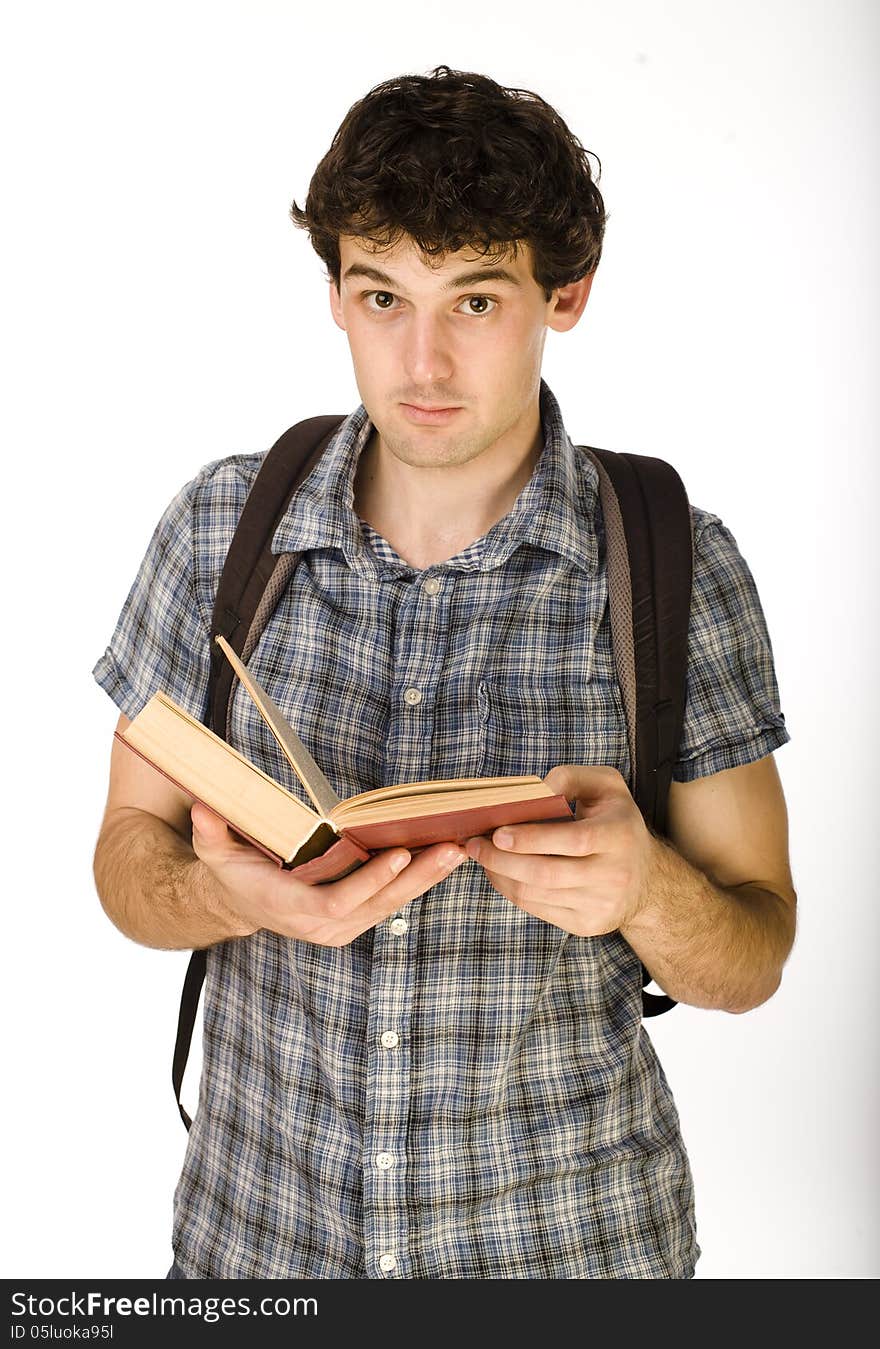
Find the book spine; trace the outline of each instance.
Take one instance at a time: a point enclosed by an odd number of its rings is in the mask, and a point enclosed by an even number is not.
[[[370,859],[371,853],[349,837],[343,836],[321,855],[292,868],[289,863],[285,864],[285,869],[289,870],[289,874],[308,884],[320,884],[340,879]]]

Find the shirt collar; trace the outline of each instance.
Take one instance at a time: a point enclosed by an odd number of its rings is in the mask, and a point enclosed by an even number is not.
[[[343,421],[328,444],[316,466],[294,494],[287,511],[274,532],[272,548],[276,555],[285,552],[303,552],[309,549],[327,547],[340,549],[350,567],[361,572],[375,571],[370,552],[365,545],[359,519],[354,510],[354,483],[358,460],[372,429],[366,409],[361,405]]]
[[[547,385],[541,381],[540,406],[544,446],[533,473],[506,516],[448,565],[467,570],[489,570],[503,564],[523,543],[557,553],[590,574],[599,565],[596,528],[597,472],[589,457],[573,445],[565,430],[559,406]],[[274,533],[273,550],[276,554],[325,547],[340,549],[350,567],[360,573],[374,573],[381,564],[366,543],[360,521],[354,510],[354,483],[358,460],[373,428],[363,404],[345,419],[309,476],[293,496],[289,508]]]

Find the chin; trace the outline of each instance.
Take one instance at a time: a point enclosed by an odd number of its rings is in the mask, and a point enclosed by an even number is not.
[[[410,434],[386,436],[380,432],[384,445],[395,458],[411,467],[454,466],[467,463],[479,456],[487,446],[482,439],[457,437],[453,438],[431,434],[417,437]]]
[[[396,440],[384,440],[385,447],[394,458],[410,467],[430,467],[445,466],[462,462],[454,447],[439,443],[429,446],[420,446]]]

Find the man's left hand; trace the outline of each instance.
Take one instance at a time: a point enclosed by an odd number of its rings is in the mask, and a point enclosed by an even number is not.
[[[621,774],[611,767],[557,766],[543,779],[549,788],[577,804],[575,820],[503,826],[490,837],[471,838],[466,845],[467,854],[482,865],[494,888],[516,906],[576,936],[598,936],[629,924],[647,902],[648,880],[657,846]]]

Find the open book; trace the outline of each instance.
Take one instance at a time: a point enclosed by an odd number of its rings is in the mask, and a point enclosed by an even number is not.
[[[216,638],[314,805],[313,810],[159,690],[124,730],[115,734],[186,793],[223,817],[232,829],[303,880],[316,883],[339,878],[381,849],[400,846],[413,850],[438,842],[459,841],[490,832],[502,824],[573,818],[567,799],[551,792],[537,776],[435,780],[384,787],[341,800],[268,694],[260,687],[223,637]]]

